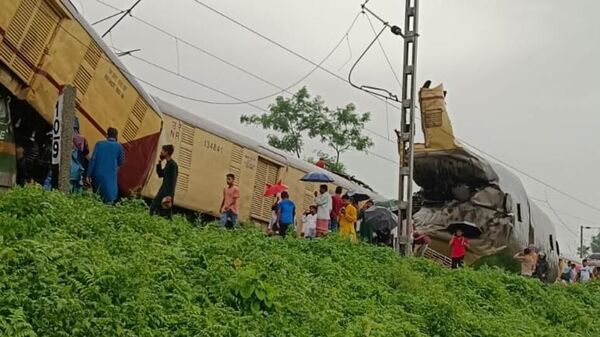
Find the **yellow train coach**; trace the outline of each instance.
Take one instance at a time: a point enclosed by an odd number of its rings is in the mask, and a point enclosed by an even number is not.
[[[49,124],[53,121],[54,107],[62,87],[68,84],[77,88],[77,111],[82,131],[92,147],[97,141],[104,139],[109,126],[117,128],[121,135],[120,139],[126,151],[127,159],[119,174],[121,193],[127,195],[133,190],[141,189],[148,175],[161,131],[161,119],[156,105],[139,84],[125,71],[125,67],[93,29],[81,16],[68,0],[0,0],[0,85],[19,101],[26,102],[12,112],[18,117],[27,111],[14,111],[32,109]],[[22,118],[27,122],[34,123],[31,118]]]
[[[248,221],[268,222],[271,216],[271,209],[274,199],[263,197],[266,183],[274,184],[281,181],[289,187],[290,198],[296,203],[298,214],[312,204],[318,184],[301,182],[300,178],[307,172],[322,170],[316,166],[296,158],[281,151],[259,143],[239,133],[191,112],[182,109],[155,97],[155,101],[163,115],[164,126],[161,138],[162,144],[173,144],[175,148],[174,158],[180,167],[175,197],[175,206],[182,208],[216,216],[218,215],[226,173],[234,173],[241,193],[239,220]],[[335,181],[330,186],[331,191],[337,186],[342,186],[345,191],[351,190],[370,195],[373,199],[381,200],[385,198],[357,183],[328,172]],[[155,174],[151,174],[142,194],[146,198],[154,197],[162,181]],[[158,154],[154,163],[158,162]]]

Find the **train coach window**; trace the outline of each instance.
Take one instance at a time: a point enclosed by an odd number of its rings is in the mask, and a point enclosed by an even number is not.
[[[549,238],[550,246],[552,252],[554,249],[554,244],[553,235],[551,234],[550,233]]]
[[[519,222],[522,222],[521,203],[517,203],[517,218]]]
[[[555,240],[556,246],[557,255],[560,256],[560,250],[558,241],[556,241]]]

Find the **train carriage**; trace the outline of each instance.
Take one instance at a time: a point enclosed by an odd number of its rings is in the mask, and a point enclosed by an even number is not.
[[[139,84],[127,72],[124,66],[88,23],[80,15],[68,0],[2,0],[0,4],[0,83],[15,99],[23,101],[49,124],[53,119],[53,110],[62,87],[67,84],[74,85],[77,90],[77,115],[80,119],[81,131],[92,145],[105,138],[107,127],[116,127],[120,132],[120,139],[126,151],[127,159],[119,174],[120,191],[127,196],[132,190],[140,190],[149,172],[161,129],[161,120],[157,107]],[[24,107],[12,110],[14,115],[24,114]]]
[[[162,144],[173,144],[175,148],[174,158],[179,164],[179,173],[175,197],[175,205],[181,208],[218,216],[226,173],[236,174],[236,181],[241,191],[240,210],[240,220],[244,221],[251,220],[261,222],[268,222],[271,216],[271,209],[274,199],[262,197],[267,183],[274,184],[281,181],[289,187],[290,198],[297,204],[298,215],[312,204],[318,184],[301,182],[300,179],[305,173],[322,169],[269,146],[265,145],[192,112],[186,111],[159,98],[154,97],[163,115],[164,127],[161,138]],[[331,191],[337,186],[367,194],[376,199],[384,199],[383,197],[363,186],[334,174],[328,173],[335,181],[330,186]],[[147,198],[154,197],[162,181],[154,173],[149,179],[141,195]],[[158,151],[155,156],[154,163],[158,162]]]

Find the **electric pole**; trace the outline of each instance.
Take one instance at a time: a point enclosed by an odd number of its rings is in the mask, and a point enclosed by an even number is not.
[[[406,0],[405,14],[403,71],[402,88],[402,103],[400,131],[398,133],[399,169],[398,228],[398,239],[395,244],[398,252],[405,256],[410,256],[412,252],[412,194],[414,163],[415,106],[417,59],[418,17],[418,0]]]
[[[581,226],[580,227],[580,246],[579,250],[580,254],[580,258],[583,258],[583,228],[585,227]]]

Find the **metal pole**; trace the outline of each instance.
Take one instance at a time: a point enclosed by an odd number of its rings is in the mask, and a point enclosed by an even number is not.
[[[418,6],[419,0],[406,0],[404,35],[404,51],[403,70],[401,126],[398,135],[398,146],[400,161],[398,210],[399,208],[398,225],[398,239],[396,243],[396,248],[400,254],[407,256],[412,254],[412,193],[414,162],[415,104],[417,60],[418,20]]]
[[[60,132],[60,148],[61,146],[58,180],[58,189],[65,193],[70,193],[70,177],[71,155],[71,150],[73,147],[73,124],[75,115],[76,103],[76,88],[70,85],[64,86],[63,93],[62,118]]]
[[[580,227],[580,258],[583,258],[583,228],[585,227],[581,226]]]

